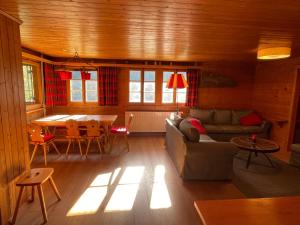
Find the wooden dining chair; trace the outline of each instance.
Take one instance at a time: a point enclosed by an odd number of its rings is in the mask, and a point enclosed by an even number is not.
[[[72,143],[74,148],[74,144],[77,140],[78,144],[81,157],[82,155],[81,140],[83,140],[83,137],[81,136],[79,126],[77,121],[75,120],[67,120],[66,122],[67,134],[66,138],[68,139],[68,146],[66,151],[66,155],[67,157],[70,149],[71,142]]]
[[[58,154],[61,154],[59,150],[57,148],[54,142],[55,138],[55,136],[49,133],[45,134],[43,134],[42,129],[42,127],[35,125],[29,125],[28,130],[30,139],[30,143],[34,145],[34,149],[30,160],[30,164],[31,164],[39,146],[42,146],[43,149],[45,166],[47,166],[47,147],[49,148],[51,143],[54,148]]]
[[[130,132],[129,131],[131,125],[133,120],[134,116],[133,114],[130,114],[128,122],[128,124],[124,126],[112,126],[110,130],[111,140],[111,145],[110,149],[112,149],[113,143],[114,143],[117,136],[123,136],[126,142],[126,146],[129,153],[129,147],[128,136]]]
[[[86,152],[86,158],[88,153],[90,145],[92,141],[96,141],[98,145],[99,151],[101,153],[102,153],[101,144],[104,143],[105,139],[105,136],[104,129],[101,127],[99,122],[95,120],[91,120],[86,123],[86,139],[88,140]]]

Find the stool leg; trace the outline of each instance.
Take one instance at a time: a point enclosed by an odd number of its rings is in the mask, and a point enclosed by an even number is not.
[[[34,200],[35,194],[35,190],[33,185],[31,188],[31,199],[30,197],[29,202],[33,202]]]
[[[56,151],[59,155],[61,154],[59,150],[58,151],[57,147],[53,141],[50,142]]]
[[[43,186],[39,185],[37,186],[39,198],[42,212],[45,224],[48,221],[46,209],[44,197],[42,187]]]
[[[52,175],[49,179],[49,181],[56,195],[58,200],[61,200],[61,197],[57,188],[52,177]]]
[[[44,156],[45,167],[46,165],[47,167],[47,147],[45,143],[43,146]]]
[[[82,156],[81,142],[80,139],[77,140],[78,142],[80,154]]]
[[[21,186],[20,189],[16,205],[15,210],[13,216],[10,220],[9,223],[11,224],[15,224],[19,208],[22,196],[24,190],[24,186]]]
[[[68,144],[68,146],[66,152],[66,156],[68,156],[68,154],[70,147],[71,143],[71,139],[69,139]]]
[[[127,134],[125,134],[124,137],[126,142],[126,146],[129,153],[129,144]]]
[[[38,146],[38,144],[35,144],[33,152],[30,160],[30,164],[31,164],[34,157],[36,153]]]
[[[89,150],[89,149],[91,141],[91,139],[89,139],[88,142],[86,152],[85,156],[86,154],[86,158]]]
[[[100,144],[99,137],[97,137],[96,139],[98,146],[100,155],[102,152],[101,145]]]

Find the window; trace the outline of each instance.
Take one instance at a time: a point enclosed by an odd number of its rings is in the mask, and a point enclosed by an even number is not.
[[[97,71],[89,71],[87,72],[91,74],[90,80],[82,80],[81,75],[81,71],[72,71],[72,78],[70,81],[70,101],[73,102],[83,102],[88,103],[97,102],[98,100],[98,86],[97,75]]]
[[[174,72],[164,71],[163,74],[163,82],[162,86],[163,84],[162,91],[163,89],[162,98],[162,103],[173,103],[173,94],[174,90],[172,89],[170,89],[166,88],[167,84],[168,81],[171,76]]]
[[[147,103],[154,103],[155,101],[155,71],[144,71],[144,94],[143,92],[144,102]]]
[[[164,71],[163,74],[163,84],[162,91],[163,89],[162,98],[162,103],[171,103],[175,102],[180,103],[185,103],[186,101],[186,88],[182,89],[176,89],[174,93],[174,89],[170,89],[166,88],[168,80],[174,72],[175,71]],[[186,80],[187,78],[187,73],[185,72],[178,72],[176,73],[181,74],[183,75]]]
[[[73,71],[72,74],[72,80],[70,80],[70,87],[71,97],[70,95],[71,102],[81,102],[83,101],[82,92],[83,94],[82,85],[83,87],[82,82],[81,75],[80,71]]]
[[[141,101],[141,71],[131,70],[130,69],[130,74],[129,91],[129,102],[134,103],[142,102]]]
[[[31,104],[36,103],[35,93],[34,86],[34,74],[33,70],[34,70],[33,66],[28,64],[23,64],[23,72],[24,86],[25,98],[25,102]]]
[[[97,72],[95,71],[91,71],[89,72],[91,75],[91,79],[85,81],[85,90],[86,102],[97,102],[98,100],[98,87],[97,76]]]
[[[155,101],[155,71],[146,71],[134,70],[130,70],[129,77],[130,82],[129,83],[129,102],[134,103],[139,103],[143,101],[145,103],[154,103]]]

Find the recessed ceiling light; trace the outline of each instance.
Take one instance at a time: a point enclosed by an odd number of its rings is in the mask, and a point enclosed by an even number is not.
[[[267,60],[280,59],[289,58],[291,55],[291,48],[289,47],[271,47],[267,48],[262,48],[258,50],[257,55],[257,59],[262,60]]]

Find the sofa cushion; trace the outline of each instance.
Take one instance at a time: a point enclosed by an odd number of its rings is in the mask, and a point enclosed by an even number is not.
[[[200,135],[197,129],[193,127],[193,125],[187,120],[189,119],[183,119],[179,125],[179,129],[185,136],[189,141],[194,142],[198,142],[200,137]]]
[[[202,124],[212,124],[213,122],[214,110],[198,109],[190,109],[190,114],[189,114],[190,116],[200,120]]]
[[[253,110],[232,110],[232,124],[235,125],[240,125],[240,118],[253,112]]]
[[[249,114],[240,118],[240,124],[246,126],[252,126],[261,125],[263,121],[262,120],[260,116],[253,112]]]
[[[207,124],[202,125],[204,126],[208,134],[209,133],[224,133],[223,129],[222,129],[221,125],[215,125]]]
[[[263,131],[261,130],[264,129],[260,126],[243,126],[243,133],[251,134],[255,133],[259,133]]]
[[[217,142],[214,140],[209,136],[205,134],[200,134],[199,142]]]
[[[220,128],[221,129],[223,130],[223,134],[224,133],[236,134],[243,133],[244,129],[243,131],[243,126],[237,125],[221,125]]]
[[[232,114],[231,110],[215,110],[214,117],[214,124],[231,124],[232,122]]]
[[[189,123],[190,122],[192,126],[198,130],[199,134],[206,134],[206,130],[203,126],[198,119],[192,118],[188,118]]]

